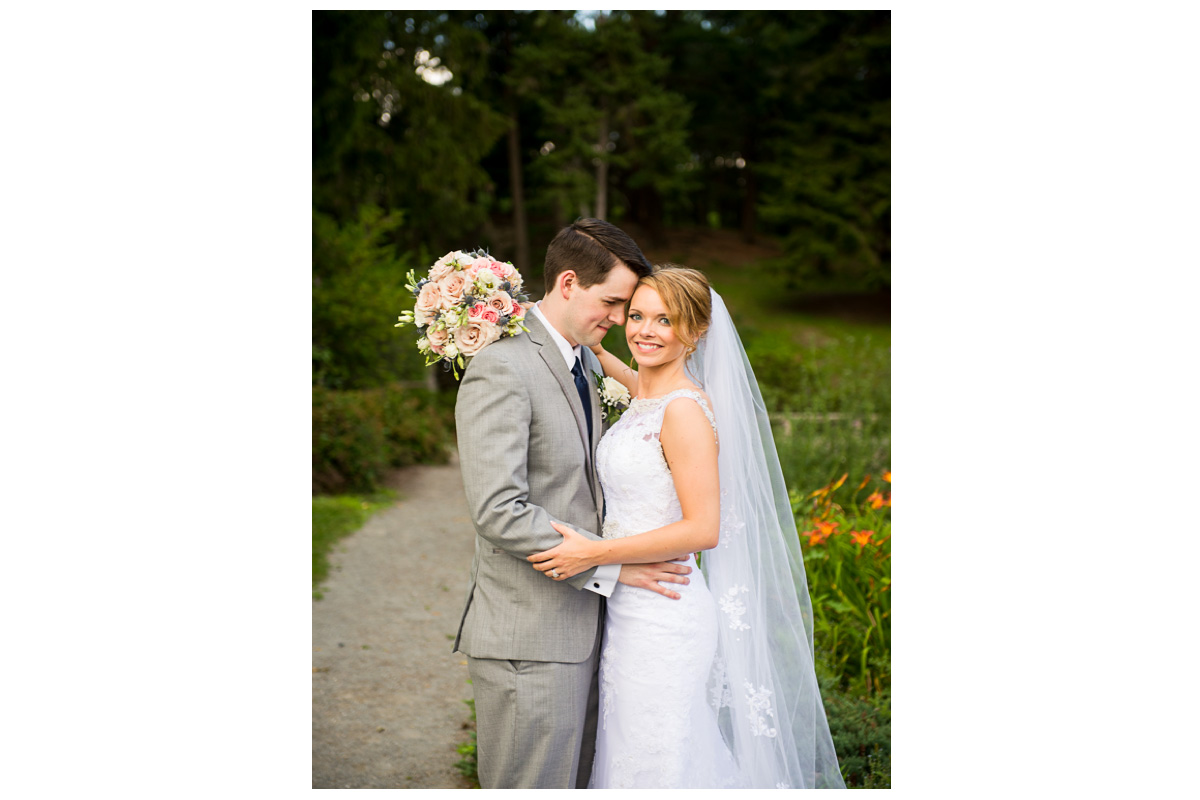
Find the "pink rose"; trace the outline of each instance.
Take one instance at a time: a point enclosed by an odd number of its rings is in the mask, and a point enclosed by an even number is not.
[[[499,291],[487,297],[487,304],[501,315],[511,315],[513,312],[513,302],[511,297],[507,292]]]
[[[441,308],[451,310],[461,303],[464,289],[466,282],[462,272],[452,272],[437,282],[441,293]]]
[[[464,357],[471,357],[475,355],[484,347],[494,342],[500,338],[501,332],[497,325],[480,321],[471,321],[465,326],[454,329],[454,340],[459,350]]]
[[[484,321],[492,323],[498,323],[500,315],[494,308],[482,302],[477,302],[468,310],[468,319],[471,321]]]

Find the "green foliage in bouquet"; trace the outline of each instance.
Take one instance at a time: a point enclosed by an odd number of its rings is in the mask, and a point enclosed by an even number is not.
[[[313,387],[313,457],[312,476],[314,493],[355,492],[369,493],[379,488],[389,469],[420,463],[445,463],[454,437],[453,409],[444,396],[422,389],[393,387],[341,392]]]
[[[791,500],[799,531],[813,608],[815,658],[837,679],[837,687],[870,696],[890,691],[890,471],[886,471],[874,484],[868,474],[853,491],[844,487],[847,475],[805,496],[792,491]],[[869,489],[870,493],[860,501],[860,495]]]

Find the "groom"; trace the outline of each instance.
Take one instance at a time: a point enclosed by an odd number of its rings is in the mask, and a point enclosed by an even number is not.
[[[471,361],[459,389],[455,415],[465,493],[477,532],[468,599],[453,650],[466,654],[475,697],[479,778],[482,788],[587,788],[592,765],[598,708],[597,676],[604,603],[618,582],[679,598],[661,582],[685,583],[689,568],[680,564],[606,565],[557,582],[533,569],[524,558],[562,543],[551,522],[565,523],[591,539],[599,537],[603,519],[603,498],[593,459],[604,421],[593,374],[602,368],[588,347],[599,343],[612,325],[624,325],[624,308],[640,278],[652,268],[630,236],[602,220],[582,219],[562,230],[548,246],[545,263],[545,298],[525,316],[528,333],[489,344]]]

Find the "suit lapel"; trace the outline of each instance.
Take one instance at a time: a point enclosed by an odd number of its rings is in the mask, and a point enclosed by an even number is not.
[[[590,487],[594,498],[598,500],[594,471],[593,456],[595,444],[588,442],[587,423],[582,404],[571,373],[567,367],[557,346],[539,319],[531,314],[526,317],[526,325],[529,329],[528,335],[531,341],[540,347],[540,355],[558,384],[568,403],[576,419],[581,445],[585,448]],[[598,438],[596,434],[600,421],[597,413],[593,414],[593,441]],[[594,410],[598,401],[598,396],[593,385],[591,389]]]

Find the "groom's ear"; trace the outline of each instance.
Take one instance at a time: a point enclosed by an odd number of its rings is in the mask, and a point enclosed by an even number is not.
[[[558,277],[556,283],[556,290],[564,300],[569,299],[570,295],[578,285],[578,275],[572,270],[564,270]]]

